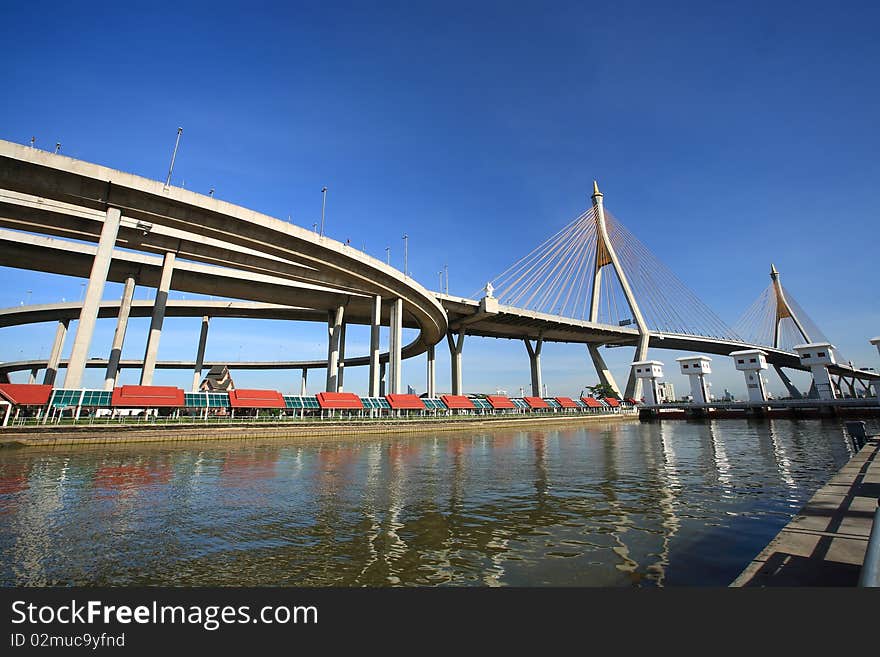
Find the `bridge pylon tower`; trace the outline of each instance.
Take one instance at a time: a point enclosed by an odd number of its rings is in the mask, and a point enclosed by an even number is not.
[[[780,275],[774,264],[771,263],[770,275],[772,288],[776,299],[773,329],[773,348],[781,348],[781,333],[780,329],[781,323],[786,318],[790,319],[806,344],[812,341],[802,322],[787,300],[785,293],[780,280]],[[799,399],[804,397],[780,366],[774,364],[774,369],[784,385],[793,398]]]
[[[639,338],[633,363],[647,360],[650,332],[616,252],[609,237],[603,202],[604,196],[594,179],[592,199],[597,234],[594,273],[590,296],[590,306],[589,321],[598,322],[603,269],[608,266],[612,267],[616,275],[639,332]],[[624,395],[626,398],[641,397],[642,380],[635,376],[635,371],[631,367]],[[613,379],[607,380],[605,375],[608,371],[597,349],[591,345],[590,352],[599,375],[602,382],[612,386],[616,390],[617,386]]]

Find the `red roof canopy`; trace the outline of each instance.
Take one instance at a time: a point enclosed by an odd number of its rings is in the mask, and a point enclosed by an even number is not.
[[[229,391],[230,406],[234,408],[284,408],[285,404],[283,396],[280,392],[272,390],[244,389],[236,389]]]
[[[516,407],[510,398],[503,396],[487,396],[486,398],[489,403],[493,409],[515,409]]]
[[[425,409],[425,405],[421,398],[413,394],[390,394],[385,396],[392,409],[419,410]]]
[[[441,399],[448,409],[474,409],[475,407],[471,399],[466,396],[460,395],[441,395],[440,399]]]
[[[124,385],[113,390],[111,405],[115,407],[133,408],[138,407],[148,408],[171,407],[185,407],[184,390],[170,386],[152,386]]]
[[[625,401],[633,405],[638,405],[639,403],[639,401],[633,398],[626,398],[626,400]]]
[[[556,397],[555,400],[564,408],[579,408],[573,399],[566,397]]]
[[[321,392],[316,395],[319,405],[323,409],[363,409],[363,404],[359,397],[353,393],[349,392],[336,393],[330,392]]]
[[[525,397],[523,398],[530,408],[550,408],[549,404],[543,399],[539,397]]]
[[[52,390],[52,385],[26,384],[0,384],[0,396],[17,406],[43,406],[48,403]]]
[[[618,407],[620,406],[619,402],[616,398],[610,397],[606,397],[604,400],[609,406],[614,407]]]
[[[581,399],[588,407],[595,408],[600,408],[604,405],[598,400],[594,398],[590,397],[582,397]]]

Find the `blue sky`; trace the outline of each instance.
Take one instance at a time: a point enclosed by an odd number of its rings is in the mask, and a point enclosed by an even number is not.
[[[877,287],[878,89],[880,9],[871,3],[538,3],[126,3],[5,3],[0,30],[6,56],[0,74],[6,102],[0,104],[0,138],[51,150],[58,141],[67,155],[164,180],[177,126],[185,127],[172,182],[281,218],[309,227],[320,218],[322,186],[327,185],[327,233],[383,259],[389,245],[393,264],[402,269],[403,233],[408,233],[411,274],[428,287],[437,287],[437,272],[448,262],[451,294],[469,295],[587,207],[592,178],[599,178],[608,208],[730,325],[767,286],[769,262],[775,262],[787,287],[822,329],[858,365],[880,367],[868,338],[880,333]],[[321,327],[226,320],[212,324],[207,356],[218,359],[312,357],[325,353]],[[466,342],[464,380],[468,391],[504,389],[515,395],[529,380],[523,344],[471,338]],[[4,269],[0,306],[80,298],[80,280]],[[545,353],[545,379],[552,394],[575,394],[596,380],[582,345],[549,345]],[[48,352],[53,326],[0,331],[0,361]],[[159,359],[192,358],[198,334],[198,319],[167,320]],[[240,374],[238,384],[295,389],[297,375]],[[715,388],[745,392],[740,376],[718,358]],[[133,321],[124,356],[141,358],[148,321]],[[424,358],[405,363],[404,379],[424,390]],[[108,352],[113,323],[101,322],[91,355]],[[608,359],[621,379],[632,350],[610,350]],[[440,345],[437,386],[448,389],[448,352]],[[352,328],[348,354],[365,352],[367,331]],[[349,389],[366,389],[366,372],[348,371]],[[159,373],[157,383],[187,383],[184,373]],[[652,353],[671,365],[678,353]],[[110,285],[105,297],[119,297],[119,286]],[[98,371],[84,382],[97,385]],[[669,376],[683,390],[684,378]],[[782,389],[773,375],[770,390]]]

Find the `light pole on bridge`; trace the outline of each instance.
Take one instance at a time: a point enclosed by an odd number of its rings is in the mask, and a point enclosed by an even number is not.
[[[320,236],[323,237],[325,229],[325,214],[326,198],[327,186],[323,186],[321,192],[322,190],[322,206],[321,225],[321,229]]]
[[[404,233],[403,237],[404,243],[404,273],[405,277],[408,277],[408,235]]]

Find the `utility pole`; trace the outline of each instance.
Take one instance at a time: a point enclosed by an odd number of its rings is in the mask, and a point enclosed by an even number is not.
[[[171,160],[168,174],[165,185],[165,190],[169,189],[174,164],[176,157],[183,128],[178,126],[176,141]]]
[[[405,277],[408,277],[408,235],[404,233],[403,237],[404,243],[404,273]]]
[[[327,186],[323,186],[321,192],[322,190],[322,205],[321,226],[321,230],[320,234],[323,238],[325,230],[325,214],[326,198]]]

